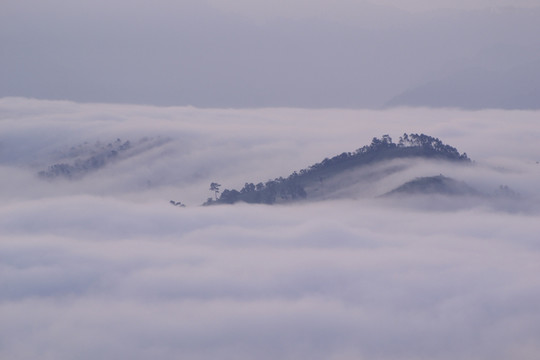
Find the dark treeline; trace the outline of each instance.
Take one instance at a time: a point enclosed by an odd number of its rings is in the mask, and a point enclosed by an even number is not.
[[[240,191],[224,189],[219,197],[209,198],[204,205],[221,204],[232,204],[238,202],[272,204],[278,201],[287,201],[303,199],[308,195],[305,190],[306,185],[322,181],[345,171],[361,166],[385,160],[389,160],[397,158],[419,157],[452,161],[471,162],[465,153],[461,154],[453,147],[445,144],[437,138],[422,134],[405,134],[399,138],[399,143],[394,143],[389,135],[385,135],[380,138],[373,138],[371,144],[358,149],[353,152],[345,152],[331,158],[327,158],[320,162],[298,172],[294,172],[286,178],[278,178],[259,184],[246,183]]]
[[[41,171],[37,174],[41,177],[50,179],[58,177],[62,177],[71,179],[82,176],[85,173],[99,169],[103,167],[110,161],[116,158],[121,153],[130,149],[131,145],[130,140],[123,142],[119,139],[113,142],[112,142],[105,146],[99,142],[95,144],[94,148],[88,148],[88,149],[81,145],[77,147],[72,147],[67,156],[74,157],[84,155],[87,151],[92,154],[86,158],[78,158],[72,163],[60,163],[49,166],[47,170]]]

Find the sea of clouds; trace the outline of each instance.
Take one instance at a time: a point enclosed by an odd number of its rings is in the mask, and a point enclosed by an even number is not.
[[[254,109],[248,110],[89,104],[4,97],[0,104],[0,359],[371,359],[536,359],[540,350],[540,218],[536,202],[540,193],[539,112],[526,111],[398,109],[383,111],[354,110]],[[390,134],[395,140],[404,132],[430,134],[468,154],[474,161],[473,167],[457,168],[420,162],[364,193],[344,199],[270,206],[239,204],[232,206],[199,206],[211,195],[209,184],[214,181],[229,189],[290,174],[321,160],[369,144],[372,137]],[[531,206],[494,207],[475,203],[464,206],[408,206],[374,198],[416,176],[430,176],[442,173],[488,192],[506,184]],[[79,177],[46,179],[36,175],[56,163],[75,161],[70,151],[83,143],[90,150],[117,140],[130,141],[133,147],[125,155]],[[182,201],[186,208],[170,206],[169,200]]]

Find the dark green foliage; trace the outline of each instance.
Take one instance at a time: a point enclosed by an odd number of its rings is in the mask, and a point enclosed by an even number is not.
[[[231,190],[225,189],[222,193],[220,197],[220,202],[228,204],[232,204],[238,201],[239,201],[240,193],[236,190]]]
[[[276,202],[283,202],[303,199],[308,196],[305,190],[306,186],[316,183],[321,183],[326,179],[348,170],[377,162],[399,158],[420,157],[441,159],[449,161],[471,162],[466,154],[460,154],[456,148],[443,144],[439,139],[423,134],[405,134],[400,138],[398,143],[394,143],[389,135],[384,135],[380,138],[373,138],[371,144],[358,149],[354,153],[346,152],[313,165],[306,169],[295,172],[286,178],[279,178],[255,185],[247,182],[240,191],[234,190],[224,190],[219,198],[214,201],[207,201],[205,205],[216,204],[232,204],[239,201],[250,203],[272,204]]]

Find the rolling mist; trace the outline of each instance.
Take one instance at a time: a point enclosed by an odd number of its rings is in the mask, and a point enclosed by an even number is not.
[[[354,110],[277,108],[247,109],[211,109],[49,101],[13,97],[0,99],[0,359],[139,359],[162,358],[211,359],[536,359],[540,350],[540,281],[536,275],[540,269],[540,162],[538,111],[427,109]],[[378,166],[398,166],[402,169],[375,183],[352,183],[331,197],[272,206],[247,204],[200,206],[212,194],[209,183],[218,182],[225,188],[241,188],[245,182],[258,182],[286,175],[343,152],[353,151],[384,134],[397,138],[404,133],[427,133],[468,154],[473,164],[466,166],[423,160],[400,160]],[[411,179],[440,175],[450,176],[488,194],[505,185],[520,197],[494,203],[441,196],[412,196],[395,199],[380,197]],[[186,207],[171,207],[170,200],[181,201]]]

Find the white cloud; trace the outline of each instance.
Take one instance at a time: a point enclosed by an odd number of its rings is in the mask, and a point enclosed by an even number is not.
[[[539,350],[540,316],[538,214],[500,211],[476,205],[436,212],[423,207],[397,206],[369,198],[278,206],[241,205],[210,207],[197,206],[209,196],[208,183],[215,180],[230,188],[290,173],[328,156],[354,150],[386,132],[396,138],[403,132],[425,132],[468,153],[477,162],[474,167],[441,169],[476,186],[502,182],[532,196],[538,196],[538,150],[531,141],[537,133],[537,112],[480,111],[408,109],[381,111],[270,109],[248,110],[210,110],[50,102],[16,99],[0,100],[1,167],[0,240],[0,358],[39,359],[151,358],[318,359],[534,359]],[[135,141],[143,137],[169,137],[169,142],[104,167],[76,181],[42,181],[34,175],[57,156],[57,150],[81,143],[120,138]],[[388,180],[387,188],[409,177],[441,170],[428,163],[414,163],[406,172]],[[188,201],[186,209],[169,206],[168,199]]]
[[[89,212],[87,223],[81,223],[82,215],[74,215],[72,205],[55,202],[47,205],[57,213],[34,227],[35,234],[19,224],[25,234],[17,235],[7,231],[10,238],[1,242],[4,258],[2,284],[2,337],[7,343],[2,356],[31,358],[41,351],[59,359],[80,355],[81,346],[87,349],[83,358],[110,356],[146,358],[155,353],[203,359],[223,354],[235,358],[279,357],[342,358],[346,356],[392,358],[430,357],[439,359],[484,357],[503,358],[518,354],[527,346],[537,349],[534,340],[538,335],[538,267],[537,220],[526,217],[480,212],[435,213],[407,212],[349,202],[283,207],[244,206],[176,209],[154,205],[110,204],[98,199],[74,199]]]

